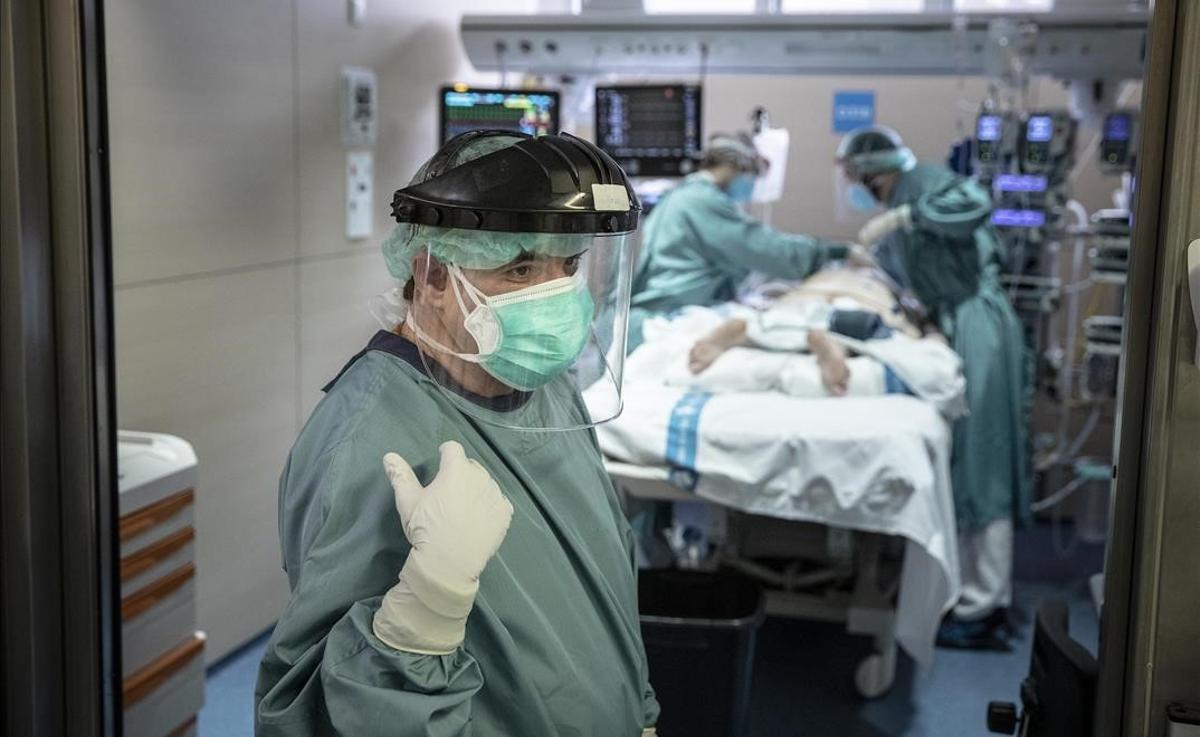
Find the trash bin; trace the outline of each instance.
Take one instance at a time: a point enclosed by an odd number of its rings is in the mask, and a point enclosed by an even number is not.
[[[765,618],[761,588],[751,580],[729,573],[671,570],[643,570],[639,576],[639,603],[642,633],[649,663],[650,679],[663,710],[657,727],[660,737],[742,737],[747,734],[756,634]]]

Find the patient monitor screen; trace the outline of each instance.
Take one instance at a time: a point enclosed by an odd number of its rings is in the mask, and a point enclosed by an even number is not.
[[[1049,116],[1033,116],[1028,119],[1026,130],[1026,138],[1028,142],[1041,143],[1050,141],[1053,137],[1054,129],[1053,119]]]
[[[997,115],[982,115],[978,117],[977,126],[977,138],[979,141],[992,142],[1000,141],[1002,137],[1003,127],[1003,119]]]
[[[552,91],[490,89],[472,89],[457,86],[441,88],[441,139],[443,143],[461,133],[484,129],[499,129],[535,135],[557,134],[559,125],[559,93]]]
[[[1132,113],[1126,112],[1116,112],[1110,114],[1105,118],[1101,146],[1101,166],[1108,172],[1132,169],[1135,148],[1133,137],[1135,121]]]
[[[699,159],[702,145],[701,132],[701,87],[687,85],[667,85],[663,86],[629,86],[597,87],[595,95],[595,131],[597,144],[616,159],[628,174],[636,176],[680,176],[691,172]]]
[[[1103,136],[1105,140],[1126,142],[1130,139],[1132,124],[1130,115],[1125,113],[1115,113],[1107,116],[1105,120]]]

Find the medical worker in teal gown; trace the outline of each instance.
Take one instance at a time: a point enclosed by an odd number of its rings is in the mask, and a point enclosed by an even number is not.
[[[634,737],[653,733],[658,714],[640,634],[632,537],[600,458],[592,426],[609,410],[584,407],[579,387],[605,375],[605,361],[621,360],[631,248],[640,207],[619,167],[597,147],[568,135],[537,138],[493,131],[464,134],[448,143],[392,201],[399,229],[383,246],[388,267],[403,288],[376,313],[391,320],[329,384],[290,452],[280,483],[279,518],[283,562],[292,592],[260,664],[254,718],[258,737],[341,735],[348,737]]]
[[[969,415],[956,422],[953,433],[952,479],[962,553],[963,595],[952,616],[943,624],[940,639],[944,646],[1005,648],[1007,632],[1006,608],[1011,604],[1013,526],[1028,521],[1031,487],[1025,412],[1029,373],[1022,325],[999,281],[1002,247],[990,224],[991,202],[985,189],[941,166],[920,164],[894,131],[878,126],[851,131],[842,141],[835,157],[842,171],[843,199],[861,210],[887,209],[870,220],[858,235],[861,243],[878,246],[875,254],[881,266],[922,300],[934,321],[963,360]]]
[[[636,348],[642,341],[641,325],[647,318],[691,305],[710,306],[733,299],[741,282],[753,271],[778,279],[803,279],[830,261],[848,258],[857,265],[874,265],[861,247],[811,236],[781,232],[748,215],[742,208],[751,198],[755,183],[765,164],[747,135],[716,135],[709,141],[699,171],[685,178],[678,186],[664,194],[647,218],[641,233],[642,244],[633,286],[629,350]]]

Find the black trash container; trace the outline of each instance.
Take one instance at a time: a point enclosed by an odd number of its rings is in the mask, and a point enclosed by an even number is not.
[[[642,632],[649,663],[650,679],[663,711],[657,726],[660,737],[744,737],[748,732],[751,680],[757,631],[765,618],[761,588],[751,580],[733,574],[672,570],[644,570],[639,573],[639,602]]]

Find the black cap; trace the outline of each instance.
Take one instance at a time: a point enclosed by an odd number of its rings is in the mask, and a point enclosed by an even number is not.
[[[571,234],[620,234],[636,230],[641,207],[625,173],[612,158],[594,144],[567,134],[533,137],[498,130],[467,132],[448,141],[423,168],[425,178],[395,192],[391,209],[396,222],[474,230]],[[524,139],[459,165],[451,165],[466,146],[488,136]]]

